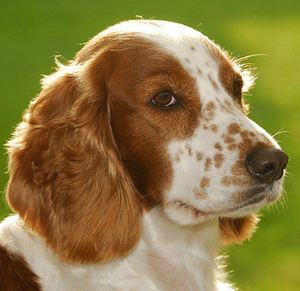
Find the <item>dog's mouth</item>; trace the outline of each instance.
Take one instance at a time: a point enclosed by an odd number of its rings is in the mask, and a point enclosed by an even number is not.
[[[212,210],[203,210],[188,203],[182,200],[178,200],[178,199],[171,201],[166,204],[167,208],[169,206],[187,210],[192,213],[195,218],[202,217],[208,218],[211,217],[238,216],[239,213],[243,214],[246,212],[251,212],[257,210],[263,206],[270,203],[274,201],[278,198],[278,195],[273,193],[273,185],[261,185],[244,192],[242,197],[250,197],[238,203],[233,206],[228,208]]]

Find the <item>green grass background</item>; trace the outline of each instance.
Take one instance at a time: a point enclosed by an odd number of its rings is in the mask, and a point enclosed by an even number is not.
[[[241,246],[230,247],[227,251],[229,255],[227,271],[232,271],[230,276],[241,290],[261,290],[265,291],[300,290],[300,196],[298,192],[300,164],[300,127],[299,123],[300,95],[300,64],[299,60],[300,44],[300,1],[253,0],[249,1],[179,1],[175,0],[129,1],[99,1],[93,0],[77,1],[63,0],[59,1],[17,0],[13,1],[1,0],[0,7],[0,56],[1,60],[0,75],[0,145],[5,143],[31,98],[39,92],[39,82],[41,75],[50,73],[54,65],[53,56],[59,53],[67,59],[72,58],[82,43],[106,27],[119,21],[133,18],[137,15],[154,18],[170,20],[184,23],[200,30],[236,56],[240,57],[251,54],[265,54],[265,56],[254,57],[249,60],[257,66],[258,80],[249,100],[252,106],[251,117],[273,134],[282,129],[288,132],[278,136],[282,146],[290,156],[289,174],[286,180],[286,206],[274,207],[263,212],[263,218],[259,228],[252,240]],[[6,171],[7,157],[2,146],[0,154],[0,188],[4,189],[7,179]],[[4,218],[9,212],[1,194],[0,211],[0,219]]]

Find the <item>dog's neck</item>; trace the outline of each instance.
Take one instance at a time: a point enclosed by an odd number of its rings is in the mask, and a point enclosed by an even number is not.
[[[59,260],[55,255],[45,244],[44,240],[30,232],[24,226],[22,221],[16,216],[10,217],[0,224],[0,242],[10,250],[23,256],[31,269],[43,281],[46,290],[69,290],[76,286],[77,290],[84,290],[88,288],[95,290],[138,290],[153,291],[162,290],[166,291],[173,290],[183,291],[192,290],[234,290],[228,285],[219,283],[217,278],[218,272],[216,261],[218,245],[218,224],[215,219],[196,226],[180,226],[175,224],[168,219],[160,208],[155,208],[144,215],[142,236],[136,248],[126,257],[106,264],[78,265],[67,264]]]
[[[137,250],[140,256],[140,251],[144,252],[144,260],[139,264],[146,264],[155,280],[160,290],[216,290],[214,285],[216,281],[217,267],[216,261],[219,237],[218,224],[217,220],[210,220],[195,226],[180,226],[175,224],[170,220],[166,216],[160,208],[155,208],[145,214],[144,221],[142,239]]]

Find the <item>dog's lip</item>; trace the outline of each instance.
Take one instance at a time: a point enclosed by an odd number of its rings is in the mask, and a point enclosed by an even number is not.
[[[216,215],[221,216],[229,214],[250,206],[252,206],[261,202],[266,198],[269,201],[273,199],[268,198],[268,194],[264,191],[267,190],[268,186],[261,186],[248,190],[250,191],[247,191],[248,196],[250,194],[255,195],[242,203],[230,208],[226,209],[219,210],[213,211],[205,211],[198,208],[190,204],[178,199],[170,201],[165,205],[175,205],[181,208],[185,208],[191,210],[195,216],[212,216]]]
[[[252,188],[251,188],[248,190],[243,192],[247,195],[255,195],[259,194],[263,192],[269,188],[270,188],[271,191],[272,187],[272,186],[270,187],[269,185],[263,184],[256,187]],[[254,197],[252,197],[248,200],[250,200]]]

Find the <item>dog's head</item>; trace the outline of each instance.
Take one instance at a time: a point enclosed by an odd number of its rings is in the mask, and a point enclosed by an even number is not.
[[[140,20],[125,22],[109,28],[89,41],[67,66],[60,65],[55,73],[44,79],[42,92],[32,103],[8,145],[10,157],[10,179],[7,191],[7,197],[11,207],[21,215],[27,225],[44,237],[49,245],[64,259],[75,262],[107,261],[127,254],[139,239],[143,212],[157,205],[163,208],[164,212],[174,223],[186,225],[197,224],[209,219],[219,218],[224,241],[237,241],[245,239],[252,231],[257,220],[253,214],[261,207],[276,200],[280,195],[283,172],[287,162],[287,157],[272,137],[246,116],[242,95],[249,85],[250,75],[242,70],[221,49],[200,33],[183,25],[161,21],[147,21]]]

